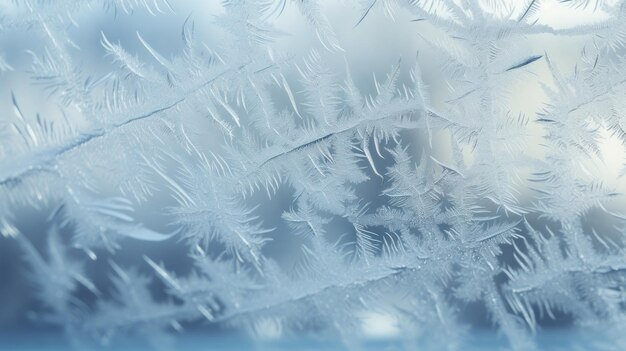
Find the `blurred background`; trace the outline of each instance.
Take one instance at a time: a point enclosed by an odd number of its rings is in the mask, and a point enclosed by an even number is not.
[[[417,21],[408,13],[396,12],[391,16],[381,11],[373,11],[355,28],[364,8],[359,1],[321,1],[344,51],[328,62],[337,73],[348,70],[365,94],[374,92],[374,76],[382,78],[401,57],[403,69],[407,74],[417,56],[434,100],[446,95],[446,87],[441,75],[442,63],[422,38],[432,30],[427,23]],[[99,7],[84,9],[72,16],[77,25],[68,27],[67,34],[80,52],[80,69],[96,77],[103,76],[114,67],[101,44],[102,33],[112,42],[120,42],[123,47],[141,57],[149,57],[135,33],[139,34],[159,52],[167,57],[176,54],[181,46],[181,28],[188,17],[195,22],[197,34],[210,48],[215,32],[212,28],[212,20],[222,12],[219,0],[171,0],[174,12],[166,11],[152,15],[140,9],[129,14],[103,10]],[[0,237],[0,350],[36,348],[49,343],[61,343],[56,331],[36,321],[37,306],[17,242],[9,238]],[[11,94],[15,94],[25,115],[32,116],[38,113],[49,119],[61,118],[60,107],[30,79],[28,72],[33,59],[28,50],[40,54],[45,44],[35,31],[27,32],[0,27],[0,53],[10,68],[0,69],[0,121],[13,119]],[[116,256],[116,262],[123,266],[139,265],[149,271],[142,259],[143,255],[168,263],[170,270],[185,272],[189,266],[186,248],[174,239],[163,242],[140,242],[128,239]],[[317,38],[293,6],[288,4],[283,14],[274,21],[285,34],[275,42],[276,49],[289,52],[298,57],[305,57],[312,48],[320,48]],[[527,44],[533,53],[546,54],[565,73],[572,71],[588,38],[582,37],[558,38],[548,35],[538,35],[527,38]],[[530,67],[526,80],[518,83],[516,96],[510,102],[511,106],[531,118],[545,104],[545,96],[539,82],[550,80],[547,65],[540,61]],[[538,22],[557,28],[565,28],[584,23],[594,23],[607,18],[609,14],[589,8],[566,7],[556,1],[545,1],[538,14]],[[625,158],[623,146],[618,139],[606,131],[601,150],[603,162],[597,165],[605,176],[605,183],[621,192],[626,191],[626,184],[618,178]],[[15,209],[18,229],[40,248],[45,241],[46,220],[52,207]],[[168,228],[168,220],[159,214],[172,200],[165,194],[157,193],[155,197],[138,209],[138,216],[153,229]],[[393,336],[395,330],[392,322],[374,314],[363,317],[363,330],[375,337]],[[489,332],[491,326],[483,311],[470,305],[462,317],[478,330],[482,328]],[[97,284],[107,284],[108,262],[100,262],[89,269]],[[290,259],[290,242],[282,239],[273,242],[272,250],[285,261]],[[278,220],[271,207],[260,208],[260,214],[269,228]],[[16,1],[0,0],[0,9],[8,18]],[[284,207],[290,198],[279,193],[272,202],[273,206]],[[521,1],[509,0],[512,9],[522,12]],[[539,145],[529,148],[528,153],[541,153]],[[423,141],[416,135],[415,143],[417,150]],[[624,201],[614,203],[614,209],[623,208]],[[568,321],[556,321],[554,326],[567,325]],[[537,141],[541,139],[541,130],[536,130]],[[30,340],[28,336],[34,332],[39,336]],[[20,342],[15,340],[16,335],[24,336]],[[446,149],[444,140],[441,145],[442,153]],[[224,334],[223,330],[215,329],[216,334]]]

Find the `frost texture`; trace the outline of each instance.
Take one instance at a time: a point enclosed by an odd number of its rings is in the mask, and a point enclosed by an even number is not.
[[[407,340],[445,341],[445,348],[462,348],[469,324],[458,317],[465,305],[481,306],[514,349],[532,349],[536,331],[550,319],[572,319],[579,328],[597,328],[611,337],[607,349],[626,347],[622,331],[626,326],[626,219],[619,206],[621,173],[606,186],[606,138],[626,143],[626,64],[623,57],[626,40],[626,6],[620,1],[491,1],[363,0],[354,18],[347,18],[358,32],[378,12],[389,21],[415,21],[415,32],[397,35],[417,36],[425,49],[392,65],[384,76],[377,74],[366,84],[354,77],[351,61],[330,64],[348,51],[327,13],[324,0],[224,0],[211,20],[212,38],[198,37],[194,14],[184,22],[175,55],[163,54],[140,32],[125,36],[142,50],[130,50],[104,30],[97,39],[109,65],[106,72],[91,73],[80,64],[89,59],[69,35],[80,12],[99,12],[107,19],[143,12],[159,17],[172,16],[178,4],[164,0],[16,1],[0,2],[2,36],[26,30],[44,40],[41,46],[29,47],[31,89],[42,89],[56,107],[50,116],[26,113],[18,93],[7,98],[14,114],[0,116],[0,232],[19,241],[41,305],[40,320],[61,326],[79,350],[87,345],[112,346],[126,337],[142,337],[155,347],[167,347],[173,336],[184,338],[184,326],[201,320],[220,325],[229,325],[261,337],[303,333],[330,334],[351,346],[363,337],[361,314],[372,311],[389,317]],[[159,242],[164,248],[185,247],[190,258],[187,268],[175,269],[146,255],[132,268],[118,263],[116,254],[132,241]],[[535,37],[570,38],[585,42],[572,70],[563,70],[545,50],[532,46]],[[537,22],[543,7],[605,13],[602,22],[557,29]],[[313,40],[303,55],[275,44],[286,34],[276,25],[287,12],[305,25]],[[24,206],[49,211],[46,247],[38,248],[18,229]],[[533,114],[523,113],[511,101],[525,99],[520,83],[533,78],[545,101]],[[169,223],[161,228],[141,219],[140,210],[167,195],[170,200],[156,212]],[[104,261],[110,276],[105,284],[90,276],[88,267]],[[0,59],[0,77],[17,70],[4,54]],[[425,74],[423,55],[433,58],[440,72]],[[153,276],[161,282],[157,295]],[[542,68],[550,75],[534,74]]]

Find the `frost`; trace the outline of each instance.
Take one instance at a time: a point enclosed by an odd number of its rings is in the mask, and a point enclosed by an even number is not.
[[[0,73],[2,72],[9,71],[13,70],[12,66],[9,65],[6,60],[2,55],[0,52]]]
[[[38,39],[21,44],[31,67],[0,57],[0,77],[7,107],[0,116],[0,233],[20,244],[40,306],[37,320],[61,326],[75,347],[115,347],[126,338],[140,337],[154,348],[173,348],[189,327],[203,322],[237,328],[265,340],[309,333],[330,336],[352,346],[375,334],[420,341],[434,348],[463,348],[469,332],[463,308],[478,304],[514,349],[531,350],[548,320],[573,320],[576,325],[614,337],[608,348],[626,347],[621,331],[626,325],[626,220],[622,197],[624,162],[610,175],[606,140],[615,140],[622,154],[626,136],[626,61],[626,4],[621,1],[544,1],[360,0],[348,17],[350,34],[366,30],[370,22],[409,23],[415,32],[394,34],[417,38],[420,54],[391,61],[384,75],[373,68],[364,81],[350,45],[326,0],[224,0],[209,18],[186,17],[173,53],[167,51],[142,28],[120,36],[107,25],[89,38],[99,49],[81,49],[76,29],[91,15],[107,21],[140,14],[173,19],[184,2],[158,0],[0,1],[0,38],[19,32]],[[602,15],[599,23],[556,27],[541,18],[549,7]],[[21,231],[25,207],[35,208],[47,218],[43,250]],[[136,261],[125,265],[123,251],[134,241],[187,252],[186,257],[158,259],[144,252],[133,252]],[[539,39],[579,41],[581,51],[568,70],[558,51],[538,47]],[[304,51],[289,41],[285,18],[307,27]],[[529,84],[542,101],[538,108],[531,105],[523,88]],[[27,92],[45,95],[41,106],[28,106]],[[5,77],[30,77],[28,90]],[[103,267],[110,273],[106,279],[87,267]],[[95,56],[106,62],[94,67]],[[389,324],[375,331],[374,323]]]

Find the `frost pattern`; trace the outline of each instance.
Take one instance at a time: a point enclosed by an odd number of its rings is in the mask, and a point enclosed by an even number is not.
[[[103,31],[98,39],[112,66],[107,73],[95,74],[80,69],[84,54],[68,33],[80,11],[104,11],[106,19],[144,11],[155,16],[169,16],[177,5],[164,0],[16,1],[0,2],[2,34],[27,30],[45,40],[45,46],[29,48],[32,61],[28,75],[61,108],[60,117],[24,114],[19,94],[10,96],[13,116],[0,116],[0,232],[19,241],[44,311],[41,320],[61,326],[78,349],[88,345],[113,345],[127,335],[139,336],[158,348],[186,323],[205,319],[212,323],[233,325],[252,334],[302,332],[330,333],[350,344],[361,337],[360,312],[374,310],[393,317],[407,338],[444,339],[449,349],[461,345],[467,333],[458,311],[469,303],[481,305],[514,349],[532,349],[536,330],[548,319],[571,317],[578,325],[600,328],[614,338],[609,349],[626,342],[619,330],[626,325],[625,216],[614,207],[620,193],[602,182],[602,140],[609,134],[626,143],[626,64],[623,57],[626,40],[626,5],[621,1],[562,1],[551,6],[593,9],[607,13],[602,23],[559,29],[536,23],[541,8],[551,1],[520,1],[515,7],[504,1],[359,0],[360,16],[351,19],[357,32],[375,12],[384,12],[390,22],[408,13],[418,25],[420,39],[441,64],[445,96],[427,83],[419,55],[397,61],[383,78],[374,75],[372,94],[354,80],[350,61],[339,71],[327,62],[347,51],[325,12],[322,0],[224,0],[212,24],[219,35],[209,41],[197,37],[193,15],[182,26],[180,49],[173,57],[161,53],[138,32],[133,39],[144,51],[134,53]],[[124,267],[116,262],[116,253],[132,240],[161,242],[163,246],[186,246],[192,267],[179,273],[145,255],[142,267]],[[284,34],[275,24],[286,11],[296,11],[316,40],[303,57],[282,51],[273,43]],[[529,45],[535,36],[584,39],[584,48],[572,72],[563,72],[548,54]],[[547,67],[551,77],[541,83],[547,103],[533,115],[523,115],[510,104],[519,93],[515,84],[531,76],[538,67]],[[37,248],[19,231],[20,207],[52,208],[45,248]],[[169,220],[168,230],[155,230],[135,213],[165,191],[172,199],[160,213]],[[106,260],[113,289],[98,288],[85,267]],[[276,241],[298,242],[293,261],[276,258]],[[162,282],[167,299],[155,297],[147,269]],[[589,224],[591,214],[614,222],[614,227]],[[0,55],[0,74],[14,70]],[[81,250],[93,260],[78,259]]]

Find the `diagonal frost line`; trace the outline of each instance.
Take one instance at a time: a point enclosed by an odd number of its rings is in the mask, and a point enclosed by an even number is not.
[[[167,105],[159,107],[148,112],[131,117],[121,122],[111,124],[108,129],[95,129],[82,134],[71,141],[64,145],[58,146],[33,154],[26,158],[27,161],[3,160],[4,163],[13,163],[9,166],[3,166],[3,170],[0,173],[0,186],[9,186],[17,184],[24,178],[43,171],[52,171],[53,164],[55,159],[71,151],[96,139],[104,137],[117,129],[141,120],[149,118],[171,109],[177,106],[188,98],[224,75],[231,70],[226,70],[185,93],[182,97]]]
[[[424,269],[424,261],[430,259],[418,257],[416,261],[393,267],[386,267],[375,276],[366,276],[354,279],[347,282],[331,283],[323,285],[284,299],[267,304],[248,307],[244,309],[234,310],[210,320],[212,322],[222,322],[240,316],[274,308],[286,303],[301,301],[318,295],[332,289],[340,289],[354,287],[381,281],[412,272]],[[187,303],[173,310],[146,316],[146,315],[137,316],[133,319],[120,320],[115,323],[119,326],[130,325],[134,325],[139,322],[146,322],[158,320],[165,320],[195,318],[198,314],[198,308],[197,303],[184,301]],[[109,323],[103,326],[96,324],[90,324],[87,328],[94,329],[101,327],[110,327]]]
[[[50,171],[55,172],[51,168],[54,159],[89,142],[94,139],[102,137],[106,134],[104,130],[100,129],[80,136],[76,138],[67,144],[62,146],[51,148],[42,152],[36,153],[27,158],[26,162],[22,161],[8,160],[13,162],[12,166],[7,166],[2,172],[0,180],[0,186],[9,186],[17,184],[25,177],[44,171]]]
[[[319,143],[341,133],[345,132],[347,130],[343,130],[335,133],[330,133],[312,140],[296,146],[290,149],[280,153],[271,156],[261,163],[260,168],[274,160],[295,152],[296,152]]]
[[[409,272],[419,268],[411,266],[401,266],[396,268],[390,267],[387,272],[382,272],[378,275],[373,277],[367,276],[347,282],[327,284],[296,295],[267,304],[252,306],[243,309],[233,310],[225,314],[212,319],[209,321],[217,323],[231,319],[240,316],[274,308],[286,303],[301,301],[318,295],[332,289],[341,289],[359,286],[389,279]],[[199,312],[197,303],[185,301],[184,305],[175,307],[168,311],[160,311],[157,313],[136,315],[132,318],[115,320],[114,324],[119,327],[163,320],[171,320],[197,318]],[[91,330],[96,330],[100,328],[111,328],[110,320],[105,323],[91,323],[86,326]],[[417,262],[414,266],[418,266]]]
[[[421,106],[419,107],[410,107],[402,108],[397,111],[388,113],[376,118],[367,118],[356,121],[352,121],[343,126],[338,126],[341,127],[337,131],[310,138],[302,143],[292,147],[287,150],[283,151],[270,156],[261,163],[258,168],[261,168],[275,160],[284,156],[297,152],[331,138],[331,137],[352,131],[360,126],[369,122],[374,122],[386,119],[420,111],[425,111],[425,107]],[[371,113],[376,116],[376,110]]]
[[[260,305],[249,307],[245,309],[235,310],[220,316],[215,319],[216,322],[225,321],[238,316],[265,310],[270,310],[275,307],[288,303],[300,301],[313,297],[333,289],[347,289],[377,282],[392,278],[417,269],[416,267],[408,266],[402,266],[395,268],[391,268],[386,272],[380,272],[379,276],[371,277],[367,276],[363,279],[357,279],[344,283],[328,284],[288,298],[284,300],[277,301],[273,303]]]
[[[242,309],[229,311],[228,313],[210,319],[210,322],[222,322],[236,317],[261,311],[270,310],[283,304],[301,301],[310,298],[317,296],[331,289],[341,289],[354,287],[382,281],[425,269],[424,261],[436,260],[437,261],[442,260],[439,258],[423,257],[415,256],[416,260],[398,265],[388,266],[382,266],[380,271],[375,275],[367,275],[352,279],[346,282],[338,282],[325,284],[277,301],[266,304],[251,306]],[[199,305],[193,301],[189,302],[185,300],[185,305],[177,306],[167,311],[160,311],[156,313],[136,315],[132,318],[115,320],[114,324],[119,327],[163,320],[169,320],[192,319],[198,317],[198,313],[202,313],[199,309]],[[91,330],[96,330],[100,328],[110,328],[110,320],[105,323],[91,323],[86,326]],[[467,251],[474,250],[465,246],[460,242],[454,246],[447,249],[455,252],[456,250]]]
[[[144,114],[132,117],[122,122],[113,124],[113,128],[119,128],[137,121],[151,117],[155,115],[173,108],[179,104],[186,100],[187,96],[186,96],[168,105],[151,111]]]

